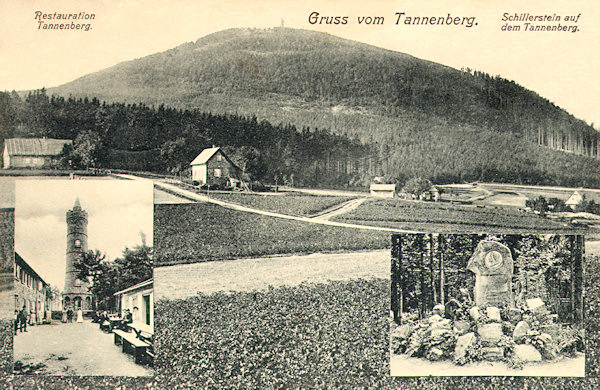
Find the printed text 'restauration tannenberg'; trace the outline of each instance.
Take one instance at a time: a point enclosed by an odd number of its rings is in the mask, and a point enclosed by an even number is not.
[[[78,30],[89,31],[91,27],[91,23],[75,23],[75,21],[90,21],[95,19],[95,13],[79,12],[72,13],[66,12],[57,12],[45,13],[41,11],[35,11],[35,19],[38,24],[38,29],[49,30]]]

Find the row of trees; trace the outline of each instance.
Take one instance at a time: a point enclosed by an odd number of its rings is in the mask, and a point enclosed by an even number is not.
[[[91,286],[90,291],[94,296],[98,310],[109,310],[113,308],[112,301],[114,293],[149,279],[153,277],[152,264],[152,248],[146,245],[143,239],[142,244],[131,249],[125,248],[122,253],[121,257],[115,259],[111,261],[106,259],[106,255],[97,250],[91,250],[84,254],[80,261],[74,263],[75,270],[78,270],[78,278],[84,281],[91,281]]]
[[[43,89],[29,94],[23,100],[17,93],[0,93],[0,137],[45,137],[74,139],[74,149],[66,151],[62,164],[71,168],[101,167],[163,173],[186,173],[189,163],[202,149],[214,145],[225,146],[226,153],[254,180],[316,187],[367,186],[372,177],[384,174],[392,182],[402,184],[414,177],[421,177],[440,184],[457,182],[482,181],[551,185],[600,187],[599,160],[556,151],[524,141],[522,135],[512,132],[445,121],[416,110],[403,112],[401,121],[380,117],[381,121],[371,122],[368,116],[353,115],[354,123],[342,114],[335,117],[330,126],[365,126],[372,130],[366,143],[359,141],[357,131],[355,136],[336,135],[327,130],[306,127],[299,129],[292,125],[274,125],[258,118],[226,114],[216,115],[198,110],[175,109],[161,105],[156,108],[142,104],[102,103],[97,99],[49,97]]]
[[[543,215],[549,211],[558,212],[586,212],[600,215],[600,204],[596,203],[593,199],[588,199],[584,194],[580,203],[579,203],[572,208],[566,205],[564,200],[556,198],[551,198],[547,199],[541,195],[537,198],[525,201],[527,206]]]
[[[361,173],[352,162],[368,156],[370,149],[357,140],[331,133],[327,130],[304,128],[300,130],[292,125],[273,125],[268,122],[236,115],[215,115],[197,110],[178,110],[161,105],[157,108],[141,104],[101,103],[98,99],[51,97],[43,89],[28,94],[23,100],[17,93],[0,93],[0,109],[3,113],[0,125],[1,138],[20,137],[44,137],[75,140],[73,149],[65,151],[62,163],[71,167],[117,168],[160,172],[180,173],[189,167],[189,162],[203,149],[212,145],[226,146],[231,156],[253,180],[272,182],[292,182],[302,185],[332,185],[342,186],[356,180]]]

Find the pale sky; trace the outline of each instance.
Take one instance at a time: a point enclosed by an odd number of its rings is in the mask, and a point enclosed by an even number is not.
[[[141,244],[140,232],[145,235],[147,245],[153,245],[153,187],[151,183],[132,181],[114,180],[15,180],[15,251],[38,272],[44,280],[62,290],[64,286],[66,255],[66,212],[74,207],[75,198],[79,197],[81,206],[88,214],[88,250],[97,249],[106,254],[109,261],[119,257],[126,247],[132,248]]]
[[[129,60],[166,50],[214,32],[233,27],[278,27],[283,19],[287,27],[315,30],[401,52],[456,68],[467,67],[510,79],[536,92],[588,123],[600,124],[600,57],[598,46],[600,39],[600,3],[592,0],[568,1],[537,0],[531,1],[452,0],[360,1],[355,0],[307,1],[277,0],[33,0],[22,1],[0,0],[0,90],[22,90],[57,86],[89,73]],[[525,13],[536,15],[578,16],[578,32],[502,32],[504,12],[511,15]],[[36,10],[44,13],[63,12],[85,12],[96,16],[89,31],[69,30],[65,31],[41,30],[35,18]],[[407,16],[475,16],[477,25],[470,28],[459,26],[414,26],[396,25],[396,12],[405,12]],[[313,10],[324,16],[348,16],[348,25],[322,25],[309,23],[308,16]],[[384,25],[358,25],[357,16],[384,16]]]

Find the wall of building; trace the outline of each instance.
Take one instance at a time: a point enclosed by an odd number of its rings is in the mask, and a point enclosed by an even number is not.
[[[192,166],[192,180],[194,181],[198,181],[201,185],[206,184],[207,169],[206,165],[202,164],[204,165],[196,165]]]
[[[14,310],[21,310],[23,307],[29,315],[29,322],[32,323],[40,324],[46,315],[46,312],[50,310],[49,300],[47,298],[47,287],[40,278],[29,272],[30,271],[18,263],[15,263],[14,270]]]
[[[9,156],[7,165],[6,158],[4,168],[43,168],[51,166],[52,159],[51,157],[37,156]]]
[[[154,303],[153,290],[152,285],[124,293],[119,296],[120,300],[119,299],[121,313],[124,313],[127,308],[131,313],[135,312],[134,308],[138,307],[138,314],[136,319],[134,316],[134,322],[143,324],[149,328],[149,330],[153,330],[154,318],[154,309],[153,311]]]
[[[238,174],[235,168],[219,151],[212,156],[207,162],[206,167],[207,165],[207,183],[211,185],[226,185],[228,177],[232,177],[237,178]],[[218,174],[216,174],[216,170],[219,170]]]

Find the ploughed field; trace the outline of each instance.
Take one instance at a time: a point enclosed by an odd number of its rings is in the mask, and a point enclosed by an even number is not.
[[[205,203],[175,204],[156,205],[154,217],[155,237],[155,266],[247,257],[257,257],[265,255],[372,249],[389,248],[390,233],[377,231],[324,225],[278,218],[228,209],[217,205]]]
[[[314,214],[353,199],[353,197],[333,196],[322,196],[306,194],[274,193],[266,195],[261,194],[233,193],[227,193],[211,192],[210,197],[260,210],[298,216],[305,216]]]
[[[348,213],[334,217],[332,220],[340,222],[413,230],[456,233],[467,232],[478,232],[482,231],[491,232],[519,233],[528,232],[574,232],[573,228],[564,224],[548,220],[535,214],[523,212],[509,208],[491,207],[481,207],[442,203],[411,201],[395,199],[366,202]]]

